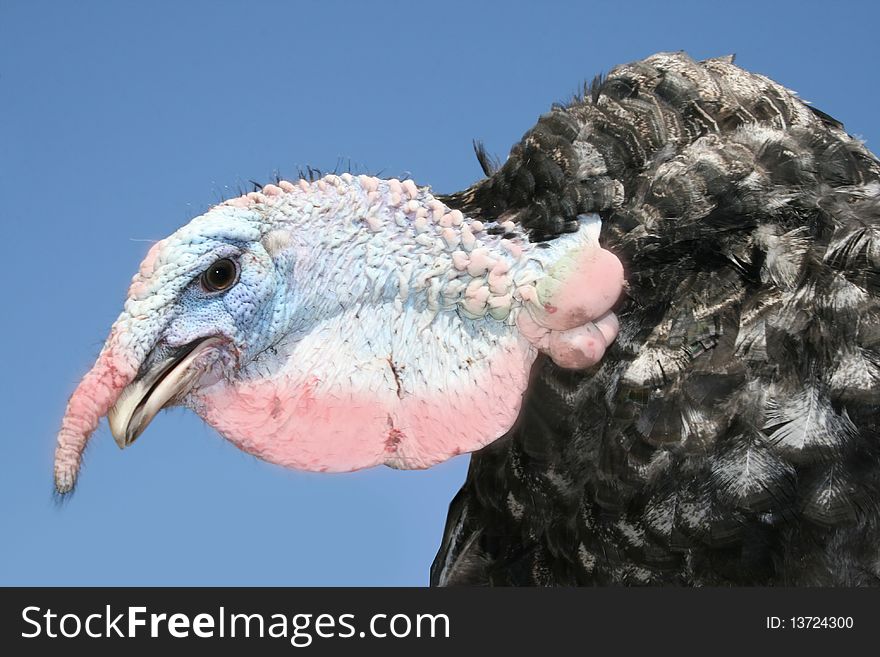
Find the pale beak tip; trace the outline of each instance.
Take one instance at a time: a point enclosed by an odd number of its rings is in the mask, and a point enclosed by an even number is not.
[[[124,423],[116,421],[118,416],[113,412],[116,409],[111,409],[111,411],[108,415],[108,421],[110,430],[115,442],[120,449],[124,449],[130,443],[127,439],[127,428]]]
[[[114,431],[111,427],[111,432],[115,442],[120,449],[124,449],[132,445],[140,434],[140,432],[133,432],[131,427],[126,427],[119,431]]]

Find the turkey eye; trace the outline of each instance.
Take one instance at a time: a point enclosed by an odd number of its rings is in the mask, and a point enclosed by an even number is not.
[[[231,287],[237,281],[237,268],[234,262],[229,259],[225,258],[215,261],[202,275],[202,284],[205,289],[211,292],[223,291]]]

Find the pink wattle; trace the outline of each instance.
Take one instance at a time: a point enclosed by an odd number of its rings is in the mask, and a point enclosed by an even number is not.
[[[617,318],[610,310],[620,297],[624,286],[623,267],[616,256],[602,247],[583,251],[561,286],[539,306],[532,305],[518,316],[517,325],[520,331],[536,348],[550,356],[558,366],[569,369],[584,369],[598,363],[617,335],[619,327]],[[530,301],[538,301],[533,295]]]

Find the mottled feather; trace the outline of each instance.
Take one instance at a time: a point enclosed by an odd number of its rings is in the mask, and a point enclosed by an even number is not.
[[[621,334],[601,364],[586,372],[564,371],[545,358],[538,359],[517,425],[503,438],[473,455],[466,483],[452,503],[444,539],[431,573],[433,584],[497,584],[864,585],[880,583],[880,425],[880,162],[843,125],[766,77],[744,71],[725,58],[696,62],[681,53],[664,53],[615,69],[567,106],[554,106],[512,149],[508,160],[495,170],[480,158],[488,177],[443,201],[483,220],[513,219],[538,240],[550,240],[574,228],[577,215],[596,211],[603,219],[603,245],[623,260],[629,287],[618,308]]]

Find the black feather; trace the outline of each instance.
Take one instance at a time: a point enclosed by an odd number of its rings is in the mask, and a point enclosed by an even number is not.
[[[519,420],[506,436],[473,455],[467,481],[452,505],[443,544],[432,569],[432,582],[500,584],[855,585],[880,584],[880,284],[880,162],[836,121],[772,81],[734,66],[732,56],[699,62],[677,53],[656,55],[597,78],[569,105],[555,105],[514,147],[502,167],[491,166],[481,146],[474,146],[487,178],[442,200],[479,219],[512,218],[537,241],[548,241],[574,227],[578,214],[595,211],[603,218],[602,243],[623,261],[629,287],[617,310],[622,330],[601,364],[586,372],[565,372],[543,357],[537,361]]]

